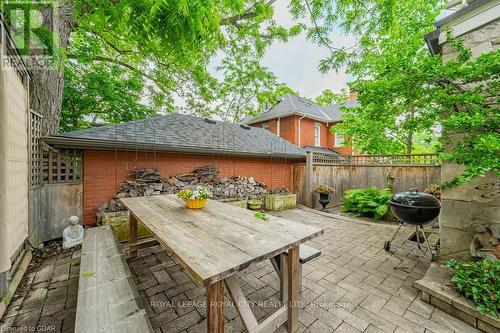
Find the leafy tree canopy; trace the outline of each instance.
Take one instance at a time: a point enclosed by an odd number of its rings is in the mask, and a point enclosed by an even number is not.
[[[316,97],[315,102],[320,105],[324,105],[339,104],[346,102],[348,99],[348,94],[346,90],[342,89],[340,93],[336,93],[329,89],[325,89],[320,95]]]
[[[75,9],[75,26],[71,33],[66,57],[72,60],[65,69],[67,79],[64,97],[62,130],[92,125],[95,118],[103,122],[117,122],[149,115],[153,112],[173,112],[175,101],[182,101],[184,112],[216,117],[231,121],[241,120],[245,115],[257,112],[268,99],[286,89],[269,70],[259,63],[267,46],[274,41],[285,41],[301,32],[304,27],[301,23],[287,28],[279,26],[274,19],[274,0],[233,0],[137,1],[131,0],[109,1],[79,1]],[[91,96],[112,109],[115,116],[106,115],[110,108],[98,109],[84,102],[84,96]],[[217,69],[223,77],[216,77],[207,70],[213,57],[221,58],[220,65]],[[127,103],[128,107],[121,117],[117,111]],[[116,103],[119,96],[123,97],[123,103]],[[112,85],[120,88],[110,93]],[[102,84],[92,84],[96,78]]]
[[[318,29],[311,31],[311,38],[329,49],[330,55],[319,64],[320,69],[325,72],[347,64],[348,73],[356,78],[350,85],[357,93],[361,106],[344,110],[344,123],[334,126],[334,131],[353,137],[356,150],[371,153],[409,153],[415,150],[414,135],[428,143],[441,132],[440,145],[447,148],[441,153],[444,159],[465,165],[466,171],[451,183],[461,183],[491,170],[499,173],[500,137],[498,131],[500,120],[498,108],[500,61],[500,51],[493,51],[472,59],[471,52],[449,34],[448,40],[456,51],[456,56],[445,61],[441,55],[432,56],[424,43],[424,35],[434,29],[433,24],[442,8],[440,0],[394,1],[337,1],[335,6],[323,1],[306,2],[302,9],[309,12]],[[356,35],[359,42],[351,47],[336,48],[334,43],[328,40],[328,32],[338,25],[346,32]]]

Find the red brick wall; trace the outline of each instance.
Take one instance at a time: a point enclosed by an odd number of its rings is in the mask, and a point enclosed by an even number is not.
[[[280,119],[280,137],[296,145],[298,145],[298,134],[297,121],[298,117],[296,116],[289,116]]]
[[[314,133],[314,128],[316,123],[321,123],[321,136],[320,143],[321,147],[332,148],[337,152],[344,155],[352,155],[352,149],[348,147],[344,147],[336,148],[335,143],[335,136],[330,131],[330,127],[334,124],[332,123],[321,122],[308,118],[304,118],[300,119],[301,117],[294,115],[286,117],[280,119],[280,136],[291,143],[301,147],[306,146],[315,146]],[[263,123],[269,123],[269,130],[277,135],[277,119],[273,119],[268,121],[250,125],[256,127],[262,127]],[[300,120],[300,129],[301,133],[300,138],[300,144],[299,141],[299,118]]]
[[[111,200],[116,190],[120,188],[130,171],[136,168],[155,167],[159,169],[162,176],[166,177],[189,172],[198,167],[212,164],[218,168],[220,176],[227,177],[235,175],[250,177],[267,184],[269,188],[287,187],[291,189],[291,165],[292,161],[283,159],[230,157],[156,153],[156,159],[153,153],[135,152],[123,152],[86,150],[84,155],[83,180],[84,184],[83,203],[84,207],[83,218],[84,224],[92,224],[96,222],[96,204]]]

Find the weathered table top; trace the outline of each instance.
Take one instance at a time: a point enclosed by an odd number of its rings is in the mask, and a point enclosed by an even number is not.
[[[322,229],[272,216],[266,221],[257,219],[252,211],[208,199],[205,209],[185,209],[185,204],[174,195],[163,195],[149,197],[125,198],[121,200],[135,218],[149,229],[157,240],[177,257],[198,283],[206,286],[244,269],[253,263],[268,259],[316,236],[323,233]]]

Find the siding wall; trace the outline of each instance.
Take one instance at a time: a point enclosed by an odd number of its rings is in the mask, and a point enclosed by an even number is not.
[[[255,158],[185,155],[179,154],[155,153],[129,151],[125,152],[86,150],[84,156],[83,220],[85,224],[93,224],[96,220],[96,204],[112,199],[115,192],[119,189],[131,170],[138,168],[144,168],[157,167],[163,177],[189,172],[198,167],[212,164],[218,168],[220,176],[227,177],[236,175],[240,176],[253,177],[258,181],[265,183],[270,188],[286,187],[291,189],[292,169],[291,165],[292,161],[281,158]]]
[[[5,54],[4,45],[0,39],[0,274],[11,269],[11,258],[22,245],[28,234],[28,179],[29,175],[28,146],[28,94],[15,68],[11,66]],[[3,26],[0,26],[0,37],[4,36]],[[0,298],[2,289],[0,285]]]

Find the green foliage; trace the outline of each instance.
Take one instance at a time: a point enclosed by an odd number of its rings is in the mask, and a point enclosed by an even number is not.
[[[263,221],[267,221],[269,218],[265,213],[261,212],[256,212],[254,215],[255,218]]]
[[[454,260],[450,260],[445,263],[445,266],[453,269],[454,274],[451,280],[458,288],[459,291],[466,297],[472,300],[477,307],[477,310],[483,313],[490,313],[497,318],[499,318],[500,304],[500,260],[496,260],[488,258],[486,259],[469,263],[461,263]]]
[[[344,197],[344,201],[343,212],[352,212],[356,216],[365,216],[372,217],[378,220],[384,217],[387,213],[389,209],[389,201],[392,194],[390,190],[386,189],[378,189],[373,187],[371,188],[364,189],[346,190]]]
[[[449,45],[456,50],[456,56],[445,60],[439,55],[432,55],[424,44],[424,36],[434,29],[433,23],[442,9],[442,2],[438,0],[369,1],[364,5],[357,1],[351,2],[337,1],[337,11],[330,16],[331,9],[322,1],[312,3],[314,16],[325,25],[339,24],[345,31],[359,36],[359,44],[350,48],[334,49],[328,42],[332,55],[319,66],[326,71],[337,68],[343,64],[348,66],[348,71],[355,79],[350,85],[357,93],[361,106],[343,110],[344,122],[333,127],[332,131],[354,138],[354,150],[374,154],[426,152],[440,152],[443,159],[464,165],[466,171],[447,185],[459,184],[490,171],[500,174],[500,135],[498,131],[500,116],[497,108],[499,92],[500,54],[498,50],[483,54],[476,58],[471,58],[471,52],[464,47],[462,41],[448,35]],[[468,133],[463,136],[453,136],[453,133]]]
[[[62,117],[60,124],[61,131],[65,132],[104,124],[113,124],[130,120],[147,118],[155,115],[155,108],[151,105],[147,105],[142,101],[144,89],[141,75],[137,73],[131,73],[117,65],[101,63],[93,64],[76,64],[70,61],[65,67],[65,86],[63,98]]]
[[[326,105],[339,104],[347,102],[348,98],[348,94],[346,90],[342,89],[340,93],[336,93],[329,89],[325,89],[320,95],[316,97],[315,102],[320,105]]]
[[[207,117],[216,117],[230,121],[239,121],[247,115],[261,112],[266,102],[271,102],[284,87],[268,69],[260,64],[266,48],[275,41],[285,42],[291,37],[298,35],[305,28],[301,22],[286,28],[277,24],[274,18],[274,1],[244,0],[137,1],[133,0],[107,1],[86,0],[78,2],[73,14],[75,20],[68,45],[65,75],[69,82],[65,88],[61,129],[66,131],[98,124],[145,118],[154,113],[174,112],[174,100],[183,106],[180,111]],[[215,73],[209,71],[210,64],[215,58],[220,65]],[[96,106],[94,110],[88,105],[91,99],[96,99]],[[121,108],[126,115],[119,115]]]
[[[95,278],[95,274],[97,273],[94,272],[86,271],[82,273],[82,276],[88,279],[93,278]]]

